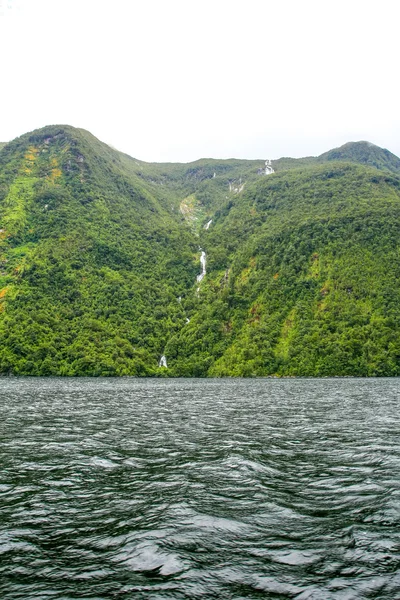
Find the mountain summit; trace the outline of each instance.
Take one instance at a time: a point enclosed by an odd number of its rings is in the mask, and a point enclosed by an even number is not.
[[[323,154],[318,157],[319,161],[323,162],[328,161],[347,161],[364,165],[372,166],[378,169],[390,171],[400,175],[400,159],[389,151],[366,141],[360,141],[358,142],[349,142],[338,148],[329,151]]]

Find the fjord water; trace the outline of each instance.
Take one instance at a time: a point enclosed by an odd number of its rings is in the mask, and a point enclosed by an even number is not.
[[[156,599],[211,598],[286,598],[307,599],[400,598],[400,428],[399,405],[400,381],[395,379],[197,380],[81,379],[1,379],[0,384],[0,460],[1,464],[0,509],[0,597],[5,599],[146,598]]]

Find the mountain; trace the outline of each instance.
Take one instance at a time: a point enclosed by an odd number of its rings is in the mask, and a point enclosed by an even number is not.
[[[351,162],[374,167],[378,169],[389,171],[400,175],[400,159],[389,151],[381,148],[364,140],[359,142],[350,142],[338,148],[329,151],[317,157],[319,162],[334,161]]]
[[[399,158],[366,142],[351,143],[317,157],[298,159],[283,158],[266,165],[264,161],[202,159],[188,164],[153,164],[134,159],[105,145],[88,132],[67,126],[50,126],[25,135],[2,147],[0,158],[0,373],[26,375],[252,376],[398,375],[400,371],[400,181]],[[201,251],[206,253],[206,275],[198,281]],[[165,355],[168,368],[158,365]]]
[[[379,147],[367,141],[361,141],[357,142],[349,142],[338,148],[333,149],[326,152],[317,157],[308,157],[297,159],[286,157],[273,161],[273,165],[276,172],[296,168],[307,167],[332,161],[345,162],[349,162],[374,167],[378,169],[392,172],[398,175],[400,174],[400,159],[388,150]]]
[[[17,374],[108,375],[151,375],[156,371],[160,354],[171,333],[185,323],[185,313],[177,298],[191,288],[198,269],[196,262],[197,242],[183,220],[175,215],[175,196],[161,190],[157,198],[146,182],[135,173],[135,161],[101,143],[87,132],[63,126],[46,128],[21,137],[6,145],[0,153],[0,198],[1,214],[0,283],[2,307],[0,326],[1,347],[0,372]]]
[[[385,172],[348,163],[332,163],[270,175],[259,181],[227,210],[218,212],[214,218],[213,227],[203,234],[202,245],[209,250],[208,272],[198,307],[190,323],[168,342],[166,351],[177,373],[191,375],[238,376],[278,374],[283,375],[350,375],[397,374],[399,370],[400,334],[399,236],[400,232],[400,178]]]

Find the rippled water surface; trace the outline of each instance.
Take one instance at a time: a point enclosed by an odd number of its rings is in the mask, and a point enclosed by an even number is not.
[[[0,599],[128,599],[235,598],[307,599],[400,598],[400,454],[399,379],[252,380],[14,379],[0,379]]]

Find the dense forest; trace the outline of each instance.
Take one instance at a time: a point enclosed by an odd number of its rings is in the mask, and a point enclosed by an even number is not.
[[[301,159],[281,158],[266,167],[265,161],[203,159],[189,164],[147,164],[108,147],[86,131],[66,126],[50,126],[23,136],[0,147],[0,375],[127,376],[263,376],[400,375],[400,159],[389,152],[366,142],[350,143],[322,155]],[[206,274],[199,281],[201,252],[206,252]]]

